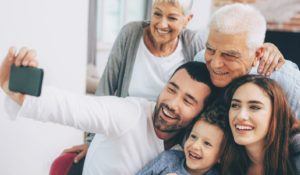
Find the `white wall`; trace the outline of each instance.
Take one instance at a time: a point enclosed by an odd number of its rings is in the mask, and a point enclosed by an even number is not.
[[[193,18],[190,23],[188,27],[194,30],[199,30],[204,31],[207,27],[207,25],[209,21],[211,13],[212,0],[194,0],[193,9],[192,7]]]
[[[56,86],[82,95],[85,91],[85,81],[87,40],[88,0],[0,0],[0,60],[2,60],[9,47],[13,45],[19,48],[22,46],[28,46],[37,50],[40,63],[40,67],[44,68],[45,72],[44,84]],[[64,148],[77,144],[82,143],[83,137],[83,132],[71,128],[53,124],[37,122],[27,119],[17,119],[17,121],[10,121],[4,118],[6,115],[3,108],[3,95],[1,90],[0,99],[0,175],[48,175],[51,163],[55,157],[59,155]]]

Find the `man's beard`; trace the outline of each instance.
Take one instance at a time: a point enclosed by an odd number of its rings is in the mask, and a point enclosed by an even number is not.
[[[162,109],[164,107],[170,110],[171,110],[166,104],[162,103],[160,104],[156,104],[154,112],[153,120],[154,128],[155,128],[163,132],[168,133],[172,133],[180,131],[183,127],[183,126],[178,123],[177,124],[169,125],[168,124],[164,119],[159,116],[159,113]]]

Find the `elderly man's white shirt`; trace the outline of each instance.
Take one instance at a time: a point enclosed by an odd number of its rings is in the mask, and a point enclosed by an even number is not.
[[[18,110],[17,117],[24,117],[46,122],[52,122],[70,126],[86,131],[97,133],[93,141],[93,146],[89,150],[89,157],[86,158],[83,173],[85,175],[134,174],[144,166],[148,162],[153,159],[164,150],[164,146],[163,141],[156,136],[153,125],[152,114],[156,104],[141,98],[135,98],[131,97],[125,98],[120,98],[111,96],[103,97],[96,97],[78,96],[65,92],[60,91],[54,88],[44,88],[42,96],[38,98],[29,96],[26,96],[25,100],[21,108],[17,109],[10,109],[11,118],[15,118],[16,110]]]

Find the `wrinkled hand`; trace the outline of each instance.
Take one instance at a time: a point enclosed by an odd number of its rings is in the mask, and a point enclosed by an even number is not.
[[[279,50],[274,44],[270,43],[264,43],[263,48],[264,46],[264,53],[259,62],[258,73],[265,76],[270,76],[272,73],[273,72],[279,69],[285,62],[285,60],[282,54]]]
[[[17,66],[26,66],[37,67],[38,64],[36,58],[36,52],[25,47],[21,48],[19,52],[17,53],[16,54],[15,48],[11,47],[9,50],[0,67],[0,85],[4,92],[15,101],[19,104],[21,105],[23,103],[25,96],[22,94],[10,91],[8,87],[9,82],[10,70],[11,65],[14,64]]]
[[[78,163],[82,158],[86,156],[88,149],[89,145],[88,147],[88,144],[83,144],[81,145],[73,146],[72,148],[66,149],[62,152],[65,153],[77,153],[77,155],[74,159],[74,163]]]

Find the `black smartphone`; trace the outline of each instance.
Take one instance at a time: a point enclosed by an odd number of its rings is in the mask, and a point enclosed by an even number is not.
[[[13,64],[14,65],[11,65],[10,75],[9,84],[9,88],[10,90],[15,92],[19,92],[23,94],[26,94],[34,96],[40,96],[42,87],[43,77],[44,74],[42,69],[31,67],[17,67]]]

